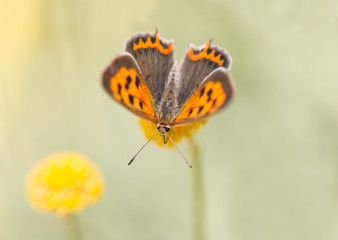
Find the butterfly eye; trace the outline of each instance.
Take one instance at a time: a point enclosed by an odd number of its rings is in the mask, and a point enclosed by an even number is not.
[[[170,127],[165,127],[165,131],[168,132],[170,129]]]

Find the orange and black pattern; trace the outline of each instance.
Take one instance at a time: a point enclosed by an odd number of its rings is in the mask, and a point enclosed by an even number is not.
[[[197,49],[193,47],[189,47],[187,51],[187,55],[188,55],[190,60],[195,61],[203,59],[209,60],[215,63],[220,67],[223,67],[228,68],[229,64],[228,56],[226,56],[226,53],[221,49],[215,46],[211,46],[212,39],[211,41],[210,39],[203,49]]]
[[[115,75],[110,77],[109,86],[112,97],[123,105],[127,107],[132,111],[137,112],[145,117],[149,120],[155,120],[155,115],[154,113],[150,94],[146,86],[137,72],[134,68],[127,69],[126,67],[122,67]]]
[[[167,55],[171,53],[173,51],[174,47],[172,43],[166,43],[159,38],[158,32],[156,32],[154,36],[143,36],[138,38],[133,41],[132,46],[133,51],[136,51],[140,49],[155,48],[161,53],[165,55]]]
[[[215,112],[224,104],[227,97],[226,93],[224,91],[222,84],[218,82],[209,81],[198,91],[194,93],[190,99],[185,103],[180,113],[175,120],[175,124],[178,124],[187,120],[199,119],[211,114]]]

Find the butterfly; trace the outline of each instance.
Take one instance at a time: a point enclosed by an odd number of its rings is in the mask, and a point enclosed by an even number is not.
[[[139,151],[129,163],[129,165],[150,140],[159,132],[164,139],[170,139],[186,161],[191,168],[191,166],[170,137],[171,127],[189,124],[202,119],[217,112],[228,104],[234,95],[234,86],[230,72],[232,60],[228,52],[221,48],[212,44],[212,38],[203,46],[197,47],[189,45],[179,66],[175,59],[174,52],[175,45],[174,41],[161,38],[157,29],[155,33],[137,33],[126,40],[123,53],[115,57],[104,71],[102,77],[102,83],[104,88],[110,96],[137,116],[157,125],[157,131]]]

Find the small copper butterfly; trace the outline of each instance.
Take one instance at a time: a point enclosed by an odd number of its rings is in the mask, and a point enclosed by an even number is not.
[[[104,70],[102,78],[103,87],[111,97],[138,116],[157,125],[158,130],[154,135],[159,132],[165,139],[166,135],[171,141],[170,132],[172,126],[185,125],[200,120],[217,112],[228,104],[234,95],[234,86],[230,72],[232,60],[228,52],[217,46],[211,45],[212,39],[202,46],[196,47],[190,44],[179,66],[174,56],[174,41],[162,39],[157,30],[154,34],[150,33],[137,33],[126,40],[123,53],[115,57],[109,66]],[[137,155],[152,138],[152,136],[130,162],[131,163]],[[191,166],[181,152],[180,152],[190,167]]]

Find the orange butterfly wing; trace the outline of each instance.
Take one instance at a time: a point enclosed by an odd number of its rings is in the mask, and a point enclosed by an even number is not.
[[[234,87],[230,73],[223,67],[218,68],[203,80],[201,86],[185,103],[175,119],[173,125],[181,125],[188,124],[201,119],[217,112],[222,108],[226,106],[232,98],[234,94]]]
[[[141,76],[139,68],[133,56],[128,53],[125,53],[117,57],[116,57],[103,73],[102,82],[104,88],[108,93],[114,99],[135,114],[140,117],[144,119],[152,122],[156,122],[156,116],[154,110],[154,104],[150,93]]]

